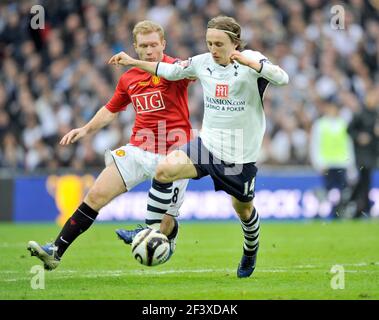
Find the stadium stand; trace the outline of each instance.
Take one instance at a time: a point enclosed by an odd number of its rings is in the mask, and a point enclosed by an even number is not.
[[[206,20],[220,14],[233,15],[243,26],[242,36],[250,48],[267,53],[270,59],[284,68],[290,76],[290,85],[280,88],[268,88],[264,104],[267,121],[267,130],[259,162],[270,165],[309,165],[309,136],[312,123],[321,115],[322,100],[332,97],[337,101],[342,116],[348,121],[363,108],[366,93],[371,90],[379,91],[378,73],[379,57],[379,1],[350,0],[344,2],[345,17],[343,29],[333,29],[331,8],[339,1],[308,0],[304,1],[262,0],[249,1],[163,0],[152,1],[103,0],[39,1],[46,13],[45,29],[35,30],[30,28],[30,8],[36,1],[0,2],[0,167],[29,172],[41,168],[54,170],[59,167],[82,168],[103,166],[103,151],[128,142],[133,120],[133,110],[128,110],[120,116],[119,120],[93,137],[83,140],[69,148],[58,146],[59,138],[71,128],[84,125],[111,96],[118,79],[124,70],[107,65],[108,58],[122,49],[134,55],[131,32],[135,23],[144,19],[150,19],[162,24],[166,28],[167,54],[184,58],[207,51],[204,39]],[[200,128],[202,116],[202,98],[200,84],[193,84],[190,91],[190,104],[191,118],[194,128]]]

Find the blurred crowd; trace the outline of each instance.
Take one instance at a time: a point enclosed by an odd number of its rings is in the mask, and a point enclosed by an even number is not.
[[[77,169],[102,166],[104,150],[128,143],[134,119],[133,107],[121,113],[117,121],[97,134],[68,147],[61,147],[58,142],[70,129],[84,125],[111,97],[120,75],[126,70],[107,65],[107,61],[114,53],[123,50],[134,55],[131,30],[139,20],[149,19],[162,24],[166,31],[167,54],[184,59],[207,51],[205,40],[206,22],[219,14],[232,15],[242,26],[242,38],[247,42],[247,48],[260,51],[285,70],[290,75],[290,85],[278,88],[270,86],[266,93],[264,105],[267,121],[267,128],[260,159],[262,164],[287,165],[309,165],[309,140],[312,123],[323,114],[323,101],[333,99],[338,106],[340,116],[348,121],[365,106],[365,98],[368,92],[378,92],[375,103],[379,104],[379,1],[373,0],[328,1],[318,0],[293,1],[279,0],[264,1],[202,0],[118,0],[0,1],[0,167],[32,171],[39,168],[73,167]],[[191,119],[194,128],[200,128],[203,112],[201,86],[196,83],[191,85],[189,98]],[[30,27],[31,7],[37,3],[45,8],[45,29],[34,30]],[[336,14],[342,7],[332,7],[342,4],[343,18],[337,19]]]

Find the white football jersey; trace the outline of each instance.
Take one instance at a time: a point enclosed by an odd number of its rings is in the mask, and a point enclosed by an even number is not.
[[[246,50],[241,53],[252,60],[263,62],[263,66],[260,73],[249,67],[235,62],[230,64],[225,67],[214,62],[210,53],[198,55],[178,64],[158,63],[156,74],[170,80],[175,80],[194,77],[198,78],[202,85],[204,97],[204,116],[200,136],[206,148],[218,158],[227,162],[238,163],[256,162],[263,138],[266,125],[263,107],[263,96],[269,82],[281,85],[288,82],[288,75],[280,68],[269,63],[266,57],[256,51]]]

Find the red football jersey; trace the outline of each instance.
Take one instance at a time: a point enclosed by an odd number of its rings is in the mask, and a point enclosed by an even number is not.
[[[121,76],[113,96],[106,105],[106,108],[113,113],[125,110],[128,104],[132,102],[136,116],[130,143],[143,149],[155,153],[166,154],[167,151],[184,144],[190,140],[191,126],[189,117],[187,88],[191,80],[185,79],[177,81],[169,81],[163,78],[153,75],[137,68],[132,68]],[[178,60],[164,54],[162,61],[168,63],[173,63]]]

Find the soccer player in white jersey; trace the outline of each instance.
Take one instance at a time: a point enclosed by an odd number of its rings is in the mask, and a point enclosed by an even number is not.
[[[276,85],[286,85],[289,80],[288,75],[278,66],[271,64],[266,57],[259,52],[250,50],[242,51],[241,29],[238,23],[231,17],[220,16],[210,20],[207,27],[206,40],[209,52],[191,58],[182,64],[172,65],[162,63],[139,61],[122,52],[112,57],[110,63],[134,66],[170,80],[196,77],[200,80],[204,95],[204,117],[200,136],[183,147],[170,153],[157,167],[153,187],[150,191],[148,201],[148,210],[157,208],[163,213],[167,208],[167,202],[172,196],[172,182],[184,178],[199,179],[207,175],[211,176],[214,182],[215,190],[223,190],[231,196],[233,206],[240,220],[244,236],[243,255],[237,270],[237,276],[241,278],[250,276],[254,272],[259,244],[259,216],[253,205],[255,178],[257,170],[255,165],[265,130],[265,117],[263,107],[263,96],[268,83]]]

